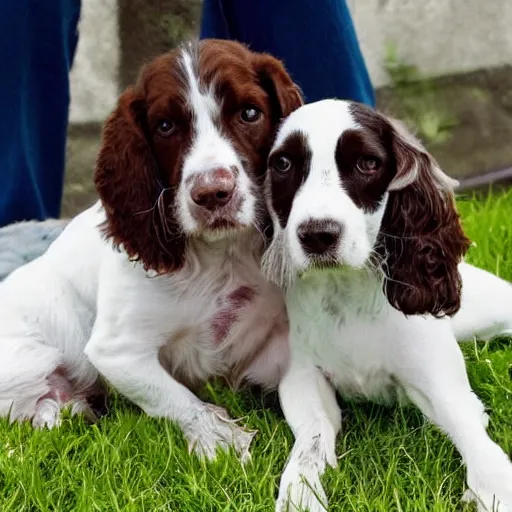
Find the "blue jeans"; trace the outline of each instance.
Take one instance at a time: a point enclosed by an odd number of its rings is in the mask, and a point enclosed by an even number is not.
[[[375,102],[374,92],[357,39],[350,13],[344,0],[204,0],[201,38],[233,39],[248,44],[252,50],[270,53],[281,59],[294,80],[302,89],[307,102],[334,97],[354,100],[374,106]]]
[[[16,221],[32,219],[42,219],[59,216],[63,184],[67,125],[69,102],[69,74],[78,39],[77,27],[80,11],[80,0],[0,0],[0,60],[2,67],[0,86],[0,111],[2,118],[0,125],[0,226]]]

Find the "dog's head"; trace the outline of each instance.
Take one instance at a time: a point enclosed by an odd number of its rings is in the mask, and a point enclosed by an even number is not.
[[[264,257],[264,270],[271,279],[285,286],[298,274],[311,268],[344,266],[356,268],[378,264],[384,275],[384,291],[391,305],[406,314],[430,313],[437,316],[454,313],[459,309],[461,281],[457,266],[470,244],[462,230],[454,202],[453,188],[456,183],[443,172],[417,139],[400,124],[365,106],[348,101],[326,100],[304,106],[292,113],[281,127],[270,155],[266,187],[267,201],[273,221],[274,234],[272,242]]]
[[[263,206],[258,202],[258,189],[263,179],[268,154],[279,121],[302,104],[301,94],[279,61],[268,55],[251,52],[241,44],[227,41],[206,40],[198,43],[187,45],[158,57],[143,69],[137,84],[125,91],[120,98],[116,109],[106,122],[95,174],[95,183],[107,215],[105,233],[133,259],[141,262],[146,269],[167,273],[183,266],[185,247],[191,238],[214,240],[225,238],[258,224]]]

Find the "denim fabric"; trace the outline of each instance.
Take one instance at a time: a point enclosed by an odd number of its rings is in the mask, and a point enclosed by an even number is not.
[[[0,110],[3,119],[0,125],[0,226],[16,221],[55,217],[59,216],[63,184],[67,125],[70,95],[69,88],[69,74],[78,39],[77,27],[80,11],[80,0],[0,0],[0,61],[3,67],[0,85]]]
[[[271,53],[282,60],[295,81],[302,89],[307,102],[328,98],[350,99],[374,106],[375,102],[374,92],[358,42],[350,13],[344,0],[204,0],[201,33],[201,38],[233,39],[246,44],[255,51]]]

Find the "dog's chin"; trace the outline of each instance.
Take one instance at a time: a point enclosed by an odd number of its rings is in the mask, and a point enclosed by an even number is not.
[[[313,257],[309,256],[306,262],[301,265],[297,274],[299,278],[304,278],[316,274],[330,274],[345,271],[352,266],[349,265],[341,258],[337,256],[319,256]]]
[[[365,258],[345,258],[340,255],[334,255],[332,256],[308,257],[306,262],[301,265],[300,270],[297,274],[299,278],[310,276],[313,274],[326,274],[335,275],[346,274],[354,271],[358,271],[369,266],[371,267],[369,256]]]
[[[190,236],[209,242],[216,242],[235,237],[240,234],[245,232],[255,226],[256,222],[255,216],[252,210],[245,207],[246,201],[241,197],[236,196],[227,206],[211,211],[207,212],[197,209],[191,211],[191,215],[195,222],[195,226],[189,233]]]
[[[253,226],[237,222],[227,221],[225,222],[219,221],[202,229],[197,232],[196,236],[208,243],[213,243],[234,238],[248,231]]]
[[[314,261],[305,266],[302,266],[298,272],[298,276],[301,277],[315,273],[322,273],[342,268],[342,266],[330,261]]]

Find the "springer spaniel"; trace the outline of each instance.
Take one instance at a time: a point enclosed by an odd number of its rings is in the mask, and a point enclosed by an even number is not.
[[[341,425],[341,414],[335,398],[335,390],[347,396],[387,401],[394,399],[412,402],[453,440],[467,467],[467,497],[476,500],[479,511],[512,510],[512,466],[506,454],[486,433],[488,418],[468,382],[463,357],[456,340],[472,334],[491,335],[512,328],[512,286],[483,271],[460,262],[469,245],[460,225],[453,198],[453,181],[445,175],[425,149],[402,126],[371,109],[352,102],[327,100],[300,107],[283,122],[271,152],[266,185],[267,201],[273,223],[273,239],[263,258],[263,270],[270,279],[285,288],[290,327],[291,363],[279,387],[280,401],[296,440],[281,481],[277,511],[291,510],[293,505],[315,512],[324,509],[325,496],[319,478],[327,465],[336,466],[335,439]],[[460,309],[461,274],[464,282],[463,309],[452,321],[449,317]]]
[[[243,458],[247,455],[252,434],[233,423],[223,409],[202,402],[190,389],[211,377],[222,376],[234,385],[245,382],[276,388],[288,361],[287,317],[281,289],[265,280],[259,269],[264,240],[261,231],[265,213],[261,188],[270,147],[279,121],[302,104],[301,94],[278,60],[268,55],[255,53],[235,42],[208,40],[174,50],[153,60],[142,72],[137,84],[124,92],[105,126],[94,179],[102,201],[76,217],[43,256],[16,270],[0,286],[0,415],[16,419],[29,419],[37,426],[57,426],[64,405],[93,417],[89,401],[100,392],[99,374],[150,415],[177,421],[194,451],[211,458],[218,448],[233,443]]]

